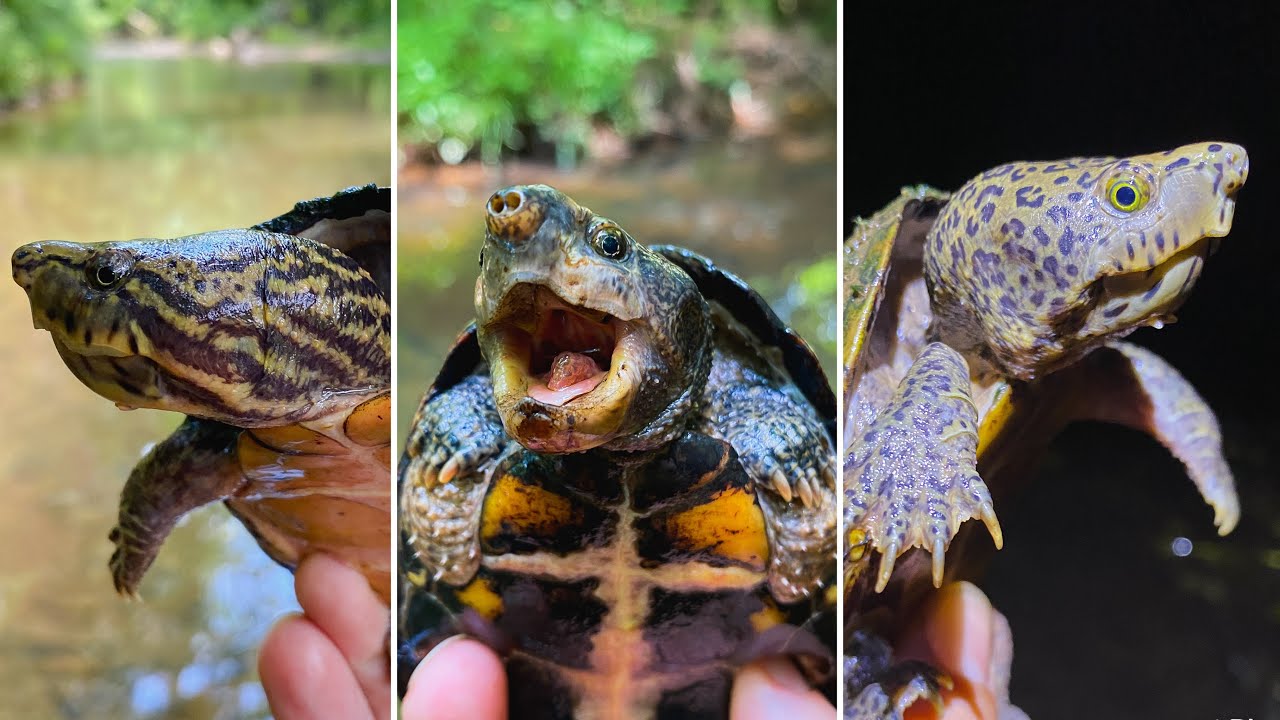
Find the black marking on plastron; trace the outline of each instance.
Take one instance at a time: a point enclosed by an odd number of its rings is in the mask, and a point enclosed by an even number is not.
[[[599,582],[594,579],[566,582],[482,569],[477,577],[486,580],[502,600],[502,611],[493,623],[502,634],[517,643],[520,649],[532,655],[566,667],[584,669],[589,667],[589,658],[594,639],[608,610],[595,594]]]
[[[688,685],[664,692],[657,703],[656,717],[662,720],[703,720],[707,718],[721,718],[727,716],[730,698],[731,678],[728,672],[722,669],[716,669],[708,673],[697,674]]]
[[[653,668],[660,672],[673,672],[731,657],[749,643],[756,634],[750,617],[766,607],[756,591],[676,592],[657,588],[651,594],[650,613],[644,624],[643,636],[654,650]]]
[[[578,699],[576,693],[564,681],[563,677],[552,669],[517,655],[509,658],[506,664],[508,676],[508,695],[512,718],[518,720],[572,720],[574,706]]]

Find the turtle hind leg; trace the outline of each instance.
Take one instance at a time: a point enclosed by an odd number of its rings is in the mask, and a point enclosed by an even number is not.
[[[846,639],[845,678],[846,703],[845,708],[845,720],[901,720],[906,709],[919,700],[927,700],[940,713],[943,701],[942,691],[952,689],[952,681],[948,676],[924,662],[912,660],[891,664],[891,649],[885,641],[865,630],[858,630],[850,633]]]
[[[1150,351],[1127,342],[1115,342],[1090,354],[1082,369],[1085,374],[1080,381],[1071,383],[1076,401],[1075,418],[1117,423],[1147,433],[1159,441],[1182,462],[1201,495],[1214,511],[1214,522],[1221,536],[1229,534],[1239,520],[1240,506],[1232,474],[1223,454],[1221,431],[1213,411],[1185,378],[1163,359]]]
[[[912,547],[921,547],[932,554],[932,574],[935,587],[942,585],[945,551],[961,524],[969,518],[982,518],[999,549],[1003,540],[988,488],[976,471],[977,412],[972,401],[967,364],[959,354],[942,343],[931,343],[916,359],[888,403],[862,437],[855,440],[845,464],[846,524],[852,545],[865,544],[882,555],[875,586],[878,593],[887,585],[897,556]]]
[[[138,585],[157,554],[161,545],[178,520],[191,510],[230,495],[244,480],[236,456],[236,448],[241,429],[212,421],[188,418],[173,434],[153,448],[133,470],[121,495],[118,523],[108,537],[116,546],[109,564],[116,590],[123,595],[135,596]]]

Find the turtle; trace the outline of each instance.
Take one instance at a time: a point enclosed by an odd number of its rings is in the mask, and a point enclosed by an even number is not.
[[[1215,415],[1200,395],[1166,360],[1122,338],[1140,327],[1167,325],[1193,288],[1209,255],[1231,228],[1237,192],[1247,179],[1249,164],[1245,148],[1224,142],[1205,142],[1127,158],[1093,157],[1046,162],[1011,162],[985,171],[951,194],[925,186],[905,188],[897,199],[868,219],[858,220],[844,248],[843,471],[846,717],[894,718],[919,697],[936,700],[945,676],[919,663],[892,663],[885,641],[933,588],[965,572],[966,556],[983,556],[1004,543],[994,504],[1027,472],[1030,461],[1068,421],[1087,419],[1118,423],[1149,433],[1182,461],[1224,536],[1237,524],[1240,508]],[[975,524],[960,528],[970,518],[982,520],[993,543],[979,542]]]
[[[384,602],[390,605],[390,189],[368,185],[297,203],[289,213],[247,229],[220,230],[176,238],[83,243],[48,241],[24,245],[12,255],[13,277],[29,296],[35,328],[49,331],[61,358],[78,380],[122,409],[151,408],[185,413],[185,421],[138,462],[123,488],[109,566],[116,592],[132,597],[171,529],[184,513],[220,499],[273,560],[292,570],[308,552],[327,551],[361,571]]]
[[[835,396],[812,350],[744,281],[691,250],[638,243],[623,228],[544,184],[502,188],[488,199],[475,298],[476,319],[455,344],[416,413],[399,467],[402,594],[400,638],[401,693],[416,662],[446,637],[462,633],[482,639],[506,658],[512,718],[713,717],[726,716],[733,669],[761,655],[787,655],[834,697],[836,530]]]

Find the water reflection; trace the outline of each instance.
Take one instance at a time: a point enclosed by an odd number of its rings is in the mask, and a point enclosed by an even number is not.
[[[145,410],[124,414],[77,383],[58,358],[46,333],[34,331],[22,289],[0,281],[0,356],[6,383],[0,402],[0,578],[0,717],[134,717],[249,718],[266,716],[266,700],[256,680],[255,651],[274,619],[293,608],[292,577],[265,557],[242,527],[219,506],[201,508],[177,527],[139,589],[144,602],[127,602],[114,595],[107,567],[118,496],[130,469],[147,445],[163,437],[181,421],[176,415]],[[0,255],[34,239],[57,238],[91,241],[137,237],[165,237],[258,222],[287,210],[295,201],[366,181],[389,183],[389,69],[385,66],[231,65],[202,60],[154,62],[123,60],[96,62],[79,97],[35,112],[0,117]]]

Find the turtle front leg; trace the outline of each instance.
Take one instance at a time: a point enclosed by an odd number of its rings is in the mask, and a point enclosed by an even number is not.
[[[242,430],[222,423],[188,417],[184,423],[165,440],[154,447],[133,470],[122,492],[117,525],[108,537],[117,546],[109,562],[116,591],[124,595],[134,596],[141,579],[154,560],[161,545],[179,519],[189,511],[229,496],[245,481],[236,456],[237,443]]]
[[[400,527],[410,547],[435,578],[457,586],[465,585],[480,567],[479,542],[480,514],[496,460],[514,443],[505,432],[494,401],[491,382],[486,375],[476,374],[423,403],[416,415],[400,465]]]
[[[707,432],[730,443],[752,481],[768,526],[770,554],[768,577],[770,592],[782,603],[794,602],[813,594],[830,575],[836,540],[836,478],[833,442],[815,408],[792,392],[772,384],[737,363],[721,362],[713,371],[707,385],[703,413]]]
[[[932,553],[932,573],[935,586],[941,586],[947,547],[965,519],[982,518],[998,548],[1002,546],[1002,533],[995,515],[990,492],[976,470],[977,412],[972,400],[967,363],[956,351],[941,343],[932,343],[917,357],[891,399],[860,439],[856,438],[848,451],[845,467],[846,526],[850,548],[869,547],[879,552],[882,558],[875,585],[877,593],[885,589],[898,555],[915,546]]]
[[[1084,364],[1085,381],[1071,384],[1077,389],[1074,418],[1117,423],[1147,433],[1158,440],[1185,465],[1188,474],[1204,499],[1214,510],[1214,522],[1221,536],[1228,534],[1238,523],[1240,508],[1232,474],[1223,454],[1221,433],[1215,414],[1185,378],[1163,359],[1146,349],[1126,342],[1115,342],[1090,354]]]

